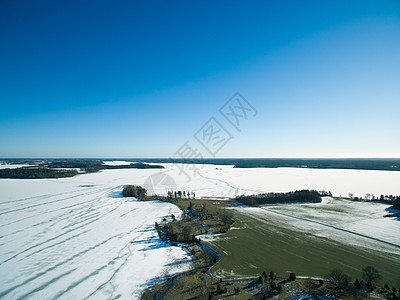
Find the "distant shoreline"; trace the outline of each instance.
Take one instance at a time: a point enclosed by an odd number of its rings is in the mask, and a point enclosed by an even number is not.
[[[306,159],[288,158],[210,158],[198,159],[152,158],[106,159],[54,159],[11,159],[3,158],[0,162],[11,164],[42,164],[46,162],[57,166],[61,162],[65,165],[75,165],[79,163],[87,163],[99,165],[104,161],[126,161],[134,163],[163,163],[186,164],[198,164],[221,165],[232,165],[236,168],[278,168],[283,167],[317,169],[334,169],[357,170],[388,171],[400,171],[400,158],[334,158],[330,159],[310,158]],[[129,166],[111,166],[103,165],[102,168],[124,168]]]

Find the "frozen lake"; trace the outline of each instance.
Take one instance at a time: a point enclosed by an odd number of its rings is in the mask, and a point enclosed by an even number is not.
[[[180,247],[171,247],[160,242],[154,230],[154,223],[161,221],[163,217],[173,214],[180,217],[180,211],[175,205],[159,202],[140,202],[121,197],[121,184],[127,183],[124,172],[116,171],[109,171],[64,179],[26,180],[0,180],[0,299],[94,299],[137,298],[140,292],[152,278],[189,269],[187,254]]]
[[[380,194],[391,195],[400,195],[400,171],[379,171],[357,170],[327,169],[289,168],[237,168],[225,165],[207,165],[161,164],[168,168],[162,171],[165,177],[165,184],[151,185],[157,194],[165,193],[165,187],[171,184],[171,180],[182,190],[196,191],[196,196],[223,197],[233,197],[238,194],[248,194],[268,192],[286,192],[301,189],[330,190],[334,196],[342,196],[347,197],[350,192],[355,196],[364,196],[368,193],[379,197]],[[161,171],[153,171],[154,174]]]
[[[28,180],[0,179],[0,299],[28,298],[37,299],[84,299],[137,298],[141,290],[151,283],[153,278],[185,270],[190,267],[189,258],[181,248],[169,246],[159,242],[153,224],[172,214],[179,216],[180,212],[176,206],[159,202],[140,202],[120,196],[123,184],[144,185],[150,192],[165,194],[167,190],[175,189],[195,192],[197,197],[232,197],[238,194],[266,192],[281,192],[299,189],[331,190],[334,195],[346,195],[350,192],[357,196],[363,196],[367,193],[376,194],[400,194],[400,172],[384,171],[327,170],[285,168],[269,169],[242,169],[225,166],[206,165],[202,166],[164,164],[166,169],[144,169],[108,170],[97,173],[81,175],[72,178]],[[308,212],[299,210],[298,216],[304,217]],[[182,170],[188,173],[189,177],[183,174]]]

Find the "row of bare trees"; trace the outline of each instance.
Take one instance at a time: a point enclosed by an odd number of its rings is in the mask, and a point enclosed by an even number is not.
[[[366,266],[362,268],[362,278],[361,282],[357,277],[353,284],[356,289],[366,288],[373,291],[376,287],[376,285],[380,280],[382,278],[379,272],[375,267],[371,266]],[[342,272],[344,271],[337,268],[331,271],[327,276],[327,278],[334,287],[339,290],[344,290],[349,287],[350,281],[350,277]],[[385,286],[389,286],[386,283]]]
[[[180,191],[168,191],[167,194],[167,198],[170,199],[180,199],[184,198],[189,199],[195,199],[195,192],[191,191],[182,191],[178,190]]]

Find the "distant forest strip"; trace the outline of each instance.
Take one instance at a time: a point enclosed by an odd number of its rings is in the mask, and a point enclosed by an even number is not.
[[[107,169],[160,169],[165,167],[158,165],[152,165],[146,164],[142,162],[134,163],[127,165],[105,165],[102,161],[92,160],[61,160],[57,161],[49,161],[44,164],[50,168],[78,168],[83,169],[87,172],[96,172],[100,170]]]
[[[129,165],[104,165],[102,161],[86,160],[71,160],[49,161],[45,160],[39,164],[41,165],[18,168],[12,168],[0,169],[0,178],[29,179],[52,178],[61,178],[74,176],[78,174],[91,173],[106,169],[159,169],[164,167],[160,165],[151,165],[140,162],[138,163],[133,163]],[[80,172],[76,171],[81,168]]]
[[[75,170],[67,170],[51,169],[44,167],[25,167],[21,168],[5,169],[0,169],[0,178],[23,179],[30,179],[51,178],[56,178],[73,177],[79,173]]]
[[[298,191],[283,193],[267,193],[251,195],[240,195],[235,198],[236,201],[249,206],[256,206],[266,204],[290,203],[303,202],[318,203],[322,201],[320,193],[314,190],[298,190]]]
[[[198,164],[232,165],[236,168],[270,168],[287,167],[304,168],[327,169],[349,169],[372,170],[400,171],[400,159],[380,158],[338,159],[299,159],[249,158],[219,158],[215,159],[137,159],[137,161],[160,163],[175,163]]]

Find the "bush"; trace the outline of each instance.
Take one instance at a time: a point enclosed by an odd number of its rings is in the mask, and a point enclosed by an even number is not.
[[[393,207],[395,209],[400,210],[400,196],[399,196],[394,200]]]
[[[295,273],[290,273],[289,278],[289,280],[293,281],[296,280],[296,276]]]
[[[223,294],[227,292],[227,288],[225,286],[223,289],[219,283],[217,286],[217,288],[216,292],[219,294]]]

